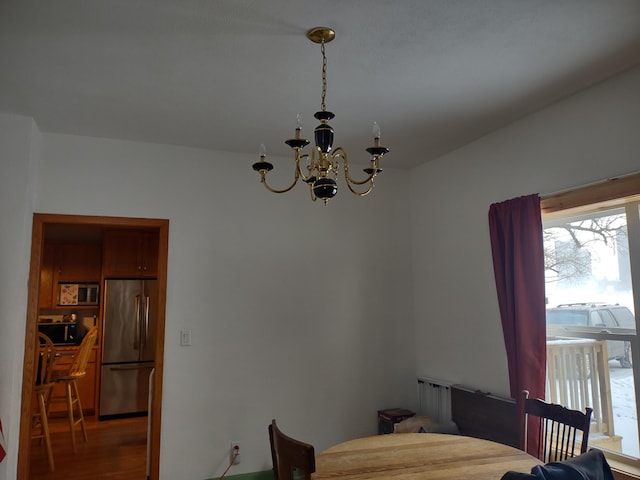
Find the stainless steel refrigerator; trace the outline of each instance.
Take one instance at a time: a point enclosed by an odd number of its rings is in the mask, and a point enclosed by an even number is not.
[[[149,377],[154,365],[155,351],[157,300],[157,281],[133,279],[113,280],[105,280],[105,306],[103,322],[103,347],[102,354],[99,414],[100,419],[118,416],[146,414],[148,410],[149,386]]]

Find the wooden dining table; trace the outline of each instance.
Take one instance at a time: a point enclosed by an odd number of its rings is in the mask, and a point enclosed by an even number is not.
[[[508,470],[529,473],[534,466],[543,464],[538,459],[518,449],[499,443],[466,436],[435,433],[394,433],[354,439],[331,447],[316,456],[316,471],[312,475],[312,480],[353,480],[374,479],[415,480],[460,480],[468,478],[475,480],[499,480]]]

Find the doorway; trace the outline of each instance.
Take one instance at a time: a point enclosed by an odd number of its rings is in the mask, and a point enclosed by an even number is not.
[[[159,479],[159,463],[164,343],[167,272],[168,238],[169,221],[165,219],[65,215],[36,213],[33,218],[31,255],[28,290],[28,298],[25,337],[25,351],[23,363],[23,381],[17,480],[29,480],[29,465],[31,454],[31,430],[30,426],[34,378],[34,359],[40,300],[40,287],[45,241],[49,232],[64,234],[65,230],[69,232],[87,232],[111,229],[137,229],[157,232],[158,236],[156,277],[158,286],[157,331],[155,342],[155,372],[151,392],[153,400],[148,416],[148,477],[152,480]],[[79,455],[77,462],[83,462]],[[100,478],[97,471],[95,478]]]

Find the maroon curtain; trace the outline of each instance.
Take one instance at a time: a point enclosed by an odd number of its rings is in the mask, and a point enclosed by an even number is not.
[[[495,280],[508,362],[511,397],[515,398],[519,409],[522,389],[529,390],[531,397],[545,398],[546,368],[546,332],[545,309],[544,260],[542,226],[539,195],[529,195],[490,205],[489,221]],[[536,455],[537,440],[529,436],[529,453]]]

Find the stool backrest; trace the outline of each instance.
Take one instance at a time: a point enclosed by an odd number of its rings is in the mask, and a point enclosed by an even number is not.
[[[87,332],[82,341],[76,354],[73,358],[70,366],[67,375],[77,377],[85,375],[87,366],[92,348],[97,340],[97,327],[92,327]]]
[[[38,332],[36,349],[35,350],[35,363],[36,367],[35,384],[37,386],[43,387],[51,384],[52,367],[55,360],[56,350],[52,341],[49,337],[42,333]]]

